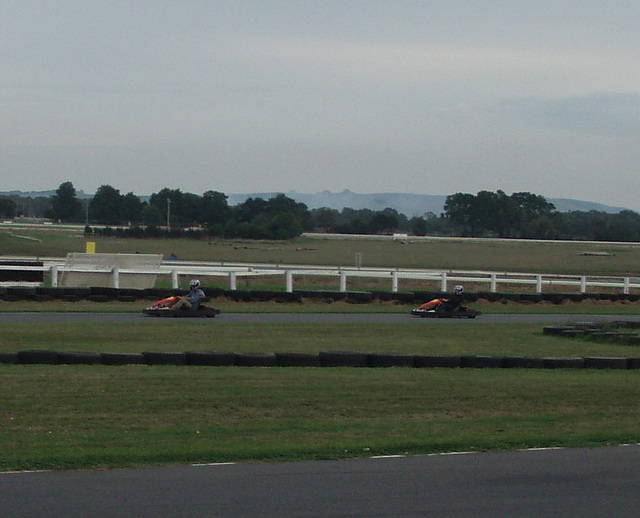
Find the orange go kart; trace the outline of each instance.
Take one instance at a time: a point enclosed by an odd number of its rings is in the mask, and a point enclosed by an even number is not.
[[[177,296],[173,296],[154,302],[151,306],[143,310],[143,314],[150,316],[159,317],[182,318],[212,318],[221,313],[220,310],[211,307],[204,304],[200,304],[195,308],[190,308],[182,307],[177,309],[173,309],[173,305],[181,298]]]
[[[411,311],[411,315],[426,318],[468,318],[472,319],[481,314],[481,312],[465,306],[459,306],[458,308],[451,310],[448,306],[449,299],[443,298],[437,298],[427,302],[419,307]]]

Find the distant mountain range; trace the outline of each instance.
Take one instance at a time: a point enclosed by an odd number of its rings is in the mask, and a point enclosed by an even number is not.
[[[387,208],[392,208],[409,217],[420,216],[430,212],[438,216],[443,212],[447,195],[424,195],[404,193],[383,193],[363,194],[345,190],[337,193],[327,191],[311,194],[292,192],[283,193],[288,197],[306,205],[310,209],[325,207],[340,210],[346,207],[356,209],[367,209],[378,211]],[[626,209],[592,202],[560,198],[547,198],[548,202],[553,203],[559,212],[582,211],[588,212],[592,210],[609,213],[617,213]],[[242,203],[249,197],[267,199],[277,196],[278,192],[269,193],[235,194],[228,195],[228,205],[236,205]]]
[[[392,208],[409,217],[420,216],[430,212],[438,216],[443,212],[446,199],[446,195],[425,195],[405,193],[374,193],[370,194],[356,193],[346,189],[341,192],[331,192],[326,190],[315,194],[291,192],[283,193],[288,197],[293,199],[299,203],[304,203],[309,209],[313,209],[325,207],[338,210],[345,208],[362,209],[368,209],[376,211]],[[562,198],[546,198],[549,202],[553,204],[559,212],[582,211],[596,211],[610,213],[617,213],[626,209],[622,207],[615,207],[593,202]],[[244,202],[249,198],[256,198],[269,199],[281,193],[279,192],[264,192],[260,193],[228,194],[228,203],[233,206]],[[55,190],[48,191],[18,191],[0,192],[0,195],[5,195],[37,197],[49,197],[55,194]],[[76,194],[79,199],[90,198],[94,195],[78,190]],[[138,195],[141,200],[148,202],[150,195]]]

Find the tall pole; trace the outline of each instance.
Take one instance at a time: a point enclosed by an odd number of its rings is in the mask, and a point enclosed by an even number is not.
[[[171,201],[168,197],[167,199],[167,231],[170,232],[170,209]]]

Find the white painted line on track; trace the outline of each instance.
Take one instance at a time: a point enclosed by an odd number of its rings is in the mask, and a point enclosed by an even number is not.
[[[436,453],[428,454],[428,456],[448,456],[463,455],[467,455],[481,453],[478,451],[462,451],[458,452],[448,452]]]
[[[191,464],[192,467],[203,467],[222,466],[234,465],[237,463],[235,462],[215,462],[213,463],[199,463]]]
[[[395,455],[384,455],[372,456],[369,458],[374,459],[387,459],[400,458],[404,458],[407,456],[402,454],[397,454]]]

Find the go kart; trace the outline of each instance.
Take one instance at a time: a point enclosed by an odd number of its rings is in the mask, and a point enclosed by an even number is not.
[[[177,296],[173,296],[155,302],[149,307],[143,310],[143,314],[156,317],[183,318],[212,318],[219,314],[220,310],[200,303],[196,308],[190,308],[182,307],[177,309],[173,309],[173,305],[181,298]]]
[[[468,318],[472,319],[481,314],[481,312],[465,306],[460,306],[457,308],[452,310],[447,308],[448,299],[444,299],[436,298],[411,311],[411,315],[426,318]]]

